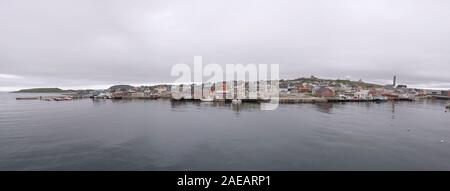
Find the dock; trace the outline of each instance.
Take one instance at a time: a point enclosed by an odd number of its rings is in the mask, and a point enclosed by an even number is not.
[[[296,97],[283,97],[279,98],[279,103],[293,104],[298,103],[321,103],[328,102],[328,100],[323,98],[313,97],[304,98]]]
[[[384,100],[374,99],[349,99],[331,98],[326,98],[327,102],[378,102],[395,101],[416,101],[416,99],[408,98],[404,98],[388,99]]]
[[[443,96],[437,95],[433,95],[432,98],[442,100],[450,100],[450,96]]]
[[[39,97],[17,97],[16,100],[35,100],[39,99]]]
[[[385,100],[375,99],[353,99],[331,98],[309,97],[281,97],[277,98],[272,98],[279,101],[279,103],[284,104],[308,103],[323,103],[328,102],[332,103],[343,102],[375,102],[380,103],[378,102],[397,101],[415,101],[418,99],[408,98],[384,99]],[[272,101],[269,99],[239,99],[244,103],[256,103],[267,102]],[[202,100],[200,99],[186,98],[176,99],[172,99],[174,98],[170,99],[173,101],[190,102],[199,102]],[[227,103],[232,101],[232,99],[214,99],[213,103],[214,102],[222,102]]]
[[[16,100],[34,100],[51,101],[70,101],[74,99],[81,99],[81,97],[76,96],[72,96],[66,95],[64,96],[48,96],[30,97],[17,97]]]

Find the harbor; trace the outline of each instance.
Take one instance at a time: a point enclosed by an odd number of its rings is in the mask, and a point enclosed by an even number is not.
[[[429,99],[450,100],[450,91],[440,90],[433,90],[410,88],[406,85],[401,85],[397,84],[397,77],[394,76],[392,84],[384,85],[372,84],[361,81],[337,80],[320,79],[314,76],[307,78],[304,77],[291,80],[280,80],[276,82],[266,81],[257,81],[251,82],[237,81],[195,84],[187,84],[173,85],[163,84],[148,86],[144,86],[116,85],[104,90],[86,90],[72,91],[62,95],[26,97],[16,97],[17,100],[68,101],[87,98],[94,99],[167,99],[176,102],[182,101],[203,102],[218,102],[238,104],[245,103],[257,103],[273,101],[283,104],[290,104],[336,102],[374,102],[378,103],[390,101],[416,101],[422,99]],[[271,83],[277,83],[276,88],[271,87]],[[63,92],[65,90],[56,89],[57,90]],[[47,90],[40,88],[40,91]]]

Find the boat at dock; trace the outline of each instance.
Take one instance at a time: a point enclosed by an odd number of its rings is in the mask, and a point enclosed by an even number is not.
[[[66,97],[64,97],[63,100],[65,101],[69,101],[73,100],[73,98],[68,96]]]
[[[238,99],[233,99],[232,102],[232,104],[241,104],[242,102],[242,100]]]
[[[205,97],[207,98],[201,98],[200,100],[204,102],[213,102],[214,100],[214,99],[210,97]]]
[[[42,97],[41,100],[46,101],[72,101],[73,99],[73,97],[71,96],[53,96],[49,97]]]
[[[386,97],[382,96],[375,96],[373,99],[374,101],[378,103],[383,102],[389,101],[388,100]]]

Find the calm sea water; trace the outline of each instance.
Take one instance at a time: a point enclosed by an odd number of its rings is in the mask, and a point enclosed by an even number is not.
[[[219,105],[211,103],[174,103],[169,100],[104,100],[94,101],[89,99],[61,102],[50,102],[35,100],[14,100],[17,96],[33,96],[33,94],[20,94],[0,93],[0,170],[450,170],[450,113],[444,113],[444,102],[428,100],[415,102],[361,103],[317,104],[286,104],[273,111],[261,111],[258,104],[244,104],[238,108],[227,105]]]

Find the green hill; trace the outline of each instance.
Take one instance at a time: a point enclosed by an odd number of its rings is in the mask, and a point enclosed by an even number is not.
[[[312,83],[314,82],[319,83],[331,83],[333,82],[342,84],[347,86],[354,87],[358,87],[369,88],[380,88],[384,86],[382,85],[377,84],[362,82],[364,81],[359,81],[343,80],[339,79],[333,80],[335,79],[322,79],[311,76],[310,78],[306,78],[304,77],[293,80],[285,80],[288,81],[296,81]]]
[[[133,86],[129,85],[115,85],[111,87],[107,90],[112,91],[114,91],[118,90],[122,91],[126,91],[134,88]]]
[[[64,90],[63,90],[59,88],[34,88],[30,89],[23,89],[18,91],[12,92],[15,93],[64,93],[68,91]]]

